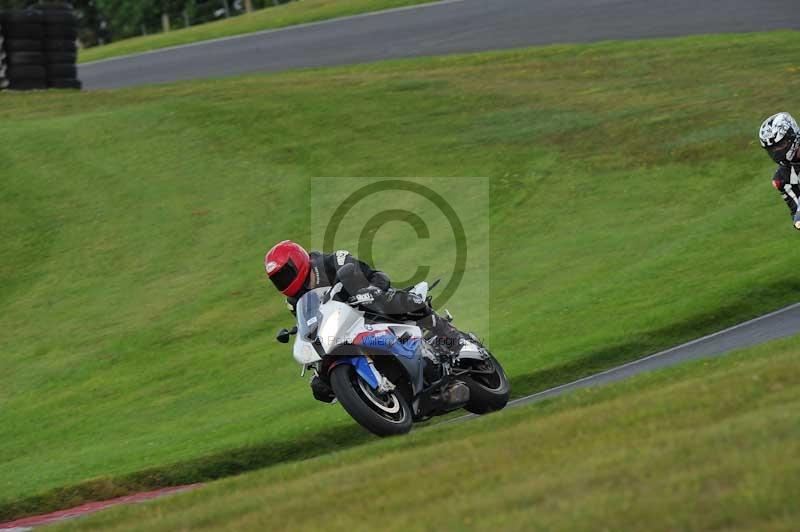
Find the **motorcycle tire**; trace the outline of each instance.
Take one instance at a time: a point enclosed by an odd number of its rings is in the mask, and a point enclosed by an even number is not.
[[[330,382],[337,399],[350,416],[363,427],[374,434],[383,437],[404,434],[410,431],[412,424],[412,412],[405,398],[396,390],[387,395],[386,401],[377,396],[356,372],[354,367],[348,364],[342,364],[335,367],[330,375]]]
[[[24,51],[20,52],[10,52],[7,56],[7,64],[12,65],[31,65],[40,66],[45,63],[45,55],[39,51]]]
[[[77,19],[73,11],[65,10],[47,10],[42,13],[43,22],[47,25],[56,25],[70,27],[77,27]]]
[[[45,79],[10,79],[7,89],[17,91],[40,90],[44,90],[48,88]]]
[[[52,78],[48,80],[48,88],[65,89],[74,89],[79,90],[82,88],[82,84],[80,80],[74,79],[64,79]]]
[[[42,14],[39,10],[21,9],[9,9],[4,11],[0,12],[0,19],[6,24],[10,26],[18,24],[41,24],[43,21]]]
[[[58,39],[56,40],[46,40],[44,44],[45,50],[49,52],[77,52],[77,46],[75,40],[70,40]]]
[[[46,67],[48,78],[57,79],[73,79],[77,78],[77,68],[75,64],[48,64]]]
[[[43,50],[43,44],[41,40],[37,39],[5,39],[4,46],[7,52],[38,52]]]
[[[74,52],[48,52],[46,55],[46,63],[51,64],[75,64],[77,60],[77,54]]]
[[[20,66],[8,65],[7,77],[13,80],[46,80],[46,71],[44,66],[32,65],[24,65]]]
[[[38,40],[42,39],[44,33],[42,24],[28,23],[18,23],[14,24],[6,24],[3,29],[5,38],[20,39]]]
[[[78,35],[77,28],[64,26],[44,25],[44,38],[51,40],[76,40]]]
[[[487,371],[493,369],[494,371],[487,375],[471,375],[458,377],[470,388],[470,397],[465,409],[472,413],[481,415],[500,410],[508,403],[510,391],[510,384],[501,364],[490,354],[486,361],[482,361]]]

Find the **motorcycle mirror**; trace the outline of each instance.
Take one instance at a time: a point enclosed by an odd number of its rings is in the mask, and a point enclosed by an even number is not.
[[[338,294],[342,289],[342,283],[339,282],[334,285],[326,294],[326,298],[324,299],[323,303],[328,301]]]
[[[276,340],[281,343],[288,343],[290,339],[291,335],[296,334],[297,330],[296,326],[289,330],[284,328],[279,331],[276,337]]]

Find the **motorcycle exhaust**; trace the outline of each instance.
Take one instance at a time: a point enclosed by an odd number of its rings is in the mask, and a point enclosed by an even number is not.
[[[447,386],[441,393],[441,400],[450,407],[459,407],[467,403],[470,397],[470,390],[463,382],[457,381]]]

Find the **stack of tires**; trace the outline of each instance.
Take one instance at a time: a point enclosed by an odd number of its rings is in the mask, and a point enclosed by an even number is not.
[[[3,44],[3,39],[2,26],[0,23],[0,89],[4,89],[7,88],[8,84],[6,69],[5,50]]]
[[[81,84],[77,77],[77,50],[78,22],[70,4],[62,2],[50,2],[37,5],[35,8],[41,10],[44,24],[44,43],[48,86],[52,88],[60,88],[81,89]]]
[[[42,12],[31,10],[7,10],[2,13],[0,20],[2,25],[4,40],[3,44],[6,56],[6,72],[9,84],[7,88],[15,90],[47,89],[47,81],[43,48],[43,39],[44,33]]]
[[[77,20],[69,3],[51,2],[36,5],[26,10],[7,10],[0,13],[0,24],[3,34],[2,48],[5,53],[7,86],[10,90],[28,90],[54,88],[68,88],[79,89],[81,85],[77,78],[76,58]]]

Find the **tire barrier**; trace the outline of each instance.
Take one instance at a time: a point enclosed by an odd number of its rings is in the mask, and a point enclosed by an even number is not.
[[[0,25],[0,90],[7,88],[8,82],[6,68],[5,50],[4,41],[2,30],[2,25]]]
[[[55,89],[81,89],[81,84],[77,71],[77,51],[78,21],[70,4],[66,2],[43,2],[24,9],[12,9],[0,11],[0,89],[20,90]]]

